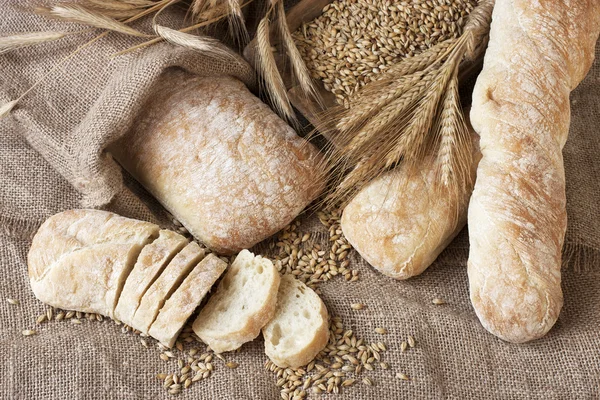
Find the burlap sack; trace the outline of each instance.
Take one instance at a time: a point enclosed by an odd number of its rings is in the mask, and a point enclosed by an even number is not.
[[[97,204],[124,215],[152,220],[168,226],[166,214],[151,197],[127,177],[123,186],[119,170],[100,152],[104,144],[126,131],[152,85],[166,67],[179,66],[196,73],[231,73],[250,83],[252,72],[209,63],[197,55],[165,44],[121,58],[110,59],[109,55],[132,42],[114,33],[74,58],[37,88],[10,117],[0,121],[0,260],[3,277],[0,281],[0,381],[0,399],[130,399],[169,398],[154,374],[177,371],[176,363],[160,361],[154,340],[147,350],[134,334],[124,334],[111,321],[76,324],[53,322],[35,327],[40,334],[24,338],[21,331],[35,326],[35,319],[46,308],[34,298],[27,282],[26,257],[32,234],[43,219],[61,210]],[[391,369],[362,373],[373,379],[375,386],[355,385],[330,398],[381,399],[517,399],[587,399],[600,397],[600,308],[600,206],[600,186],[598,160],[600,141],[597,132],[600,121],[600,65],[597,61],[588,77],[572,95],[572,130],[565,149],[569,226],[564,250],[570,261],[563,271],[565,304],[558,323],[545,338],[525,345],[507,344],[487,333],[480,325],[469,302],[465,264],[468,247],[465,231],[460,235],[425,274],[406,282],[397,282],[380,275],[354,254],[351,267],[360,270],[360,280],[351,284],[337,278],[320,286],[331,314],[341,316],[346,326],[368,341],[383,341],[389,347],[384,357]],[[188,399],[279,399],[275,376],[261,367],[266,359],[260,338],[227,357],[241,365],[232,371],[217,361],[213,377],[194,385],[178,397]],[[11,100],[36,81],[82,40],[76,38],[0,56],[0,102]],[[17,2],[0,1],[0,34],[47,29],[75,29],[16,11],[11,5]],[[300,230],[311,231],[327,245],[323,228],[314,217],[306,216]],[[418,340],[416,348],[402,354],[399,344],[410,334]],[[359,312],[350,310],[350,303],[363,302],[368,308]],[[374,334],[374,327],[387,327],[390,333],[384,337]],[[412,378],[408,383],[393,377],[400,370]],[[441,297],[449,303],[438,307],[430,302],[435,297]],[[5,298],[19,299],[20,305],[10,305]]]

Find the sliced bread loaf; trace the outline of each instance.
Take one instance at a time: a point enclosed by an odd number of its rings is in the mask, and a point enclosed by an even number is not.
[[[276,306],[280,277],[271,260],[255,255],[247,250],[243,250],[238,255],[220,283],[215,294],[211,296],[208,302],[203,308],[193,325],[193,329],[197,336],[207,344],[217,353],[235,350],[243,344],[256,338],[260,333],[261,328],[273,318]]]
[[[127,278],[117,305],[115,312],[115,318],[120,321],[126,324],[131,325],[136,311],[145,292],[158,277],[166,266],[174,257],[188,242],[186,238],[172,231],[166,230],[161,230],[158,239],[144,247],[137,260],[133,269]]]
[[[106,211],[90,210],[70,210],[55,215],[47,219],[39,229],[34,238],[28,256],[29,277],[32,289],[37,298],[52,306],[60,308],[100,314],[112,317],[126,279],[144,246],[153,241],[159,235],[159,227],[151,223],[129,219]]]
[[[196,265],[205,256],[205,250],[196,243],[191,242],[179,253],[174,257],[161,274],[145,293],[135,314],[131,325],[132,327],[145,333],[147,333],[165,302],[180,285],[183,280]]]
[[[263,328],[263,334],[265,341],[265,352],[272,362],[282,368],[297,368],[310,362],[327,344],[329,338],[328,315],[326,307],[320,297],[311,289],[291,275],[284,275],[281,279],[278,294],[278,300],[275,315],[271,321]]]
[[[200,304],[202,300],[227,267],[226,263],[213,254],[210,254],[196,265],[183,282],[167,300],[149,330],[149,335],[157,339],[164,345],[170,348],[174,345],[177,338],[186,321]]]

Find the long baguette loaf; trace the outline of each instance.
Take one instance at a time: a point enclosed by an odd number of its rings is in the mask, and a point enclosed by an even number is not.
[[[471,122],[479,134],[483,157],[478,167],[476,183],[468,212],[470,251],[468,266],[471,300],[478,316],[485,328],[502,339],[512,342],[523,342],[541,337],[554,325],[563,303],[561,287],[561,253],[566,226],[564,166],[561,151],[566,141],[570,123],[569,94],[586,75],[594,56],[594,47],[600,28],[600,0],[554,0],[524,1],[496,0],[490,37],[483,70],[474,89]]]
[[[386,173],[370,183],[356,195],[354,199],[345,207],[341,221],[341,227],[347,239],[366,261],[383,274],[396,279],[406,279],[421,273],[431,264],[466,224],[468,203],[472,192],[475,175],[475,169],[481,155],[478,149],[478,138],[473,134],[473,166],[471,179],[459,193],[453,193],[436,185],[436,166],[430,157],[424,161],[421,169],[414,173],[409,173],[404,165]]]
[[[303,140],[280,118],[248,90],[242,82],[230,77],[195,77],[181,71],[170,71],[161,78],[143,113],[139,117],[132,131],[110,147],[111,154],[197,238],[213,250],[222,253],[233,253],[253,245],[278,231],[290,222],[319,194],[323,187],[319,182],[316,167],[319,155],[315,147]]]

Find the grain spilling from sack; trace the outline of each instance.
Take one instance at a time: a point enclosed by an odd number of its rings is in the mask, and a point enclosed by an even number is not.
[[[447,39],[460,37],[467,16],[477,4],[477,0],[451,0],[449,5],[447,1],[417,0],[397,2],[389,0],[337,0],[324,7],[322,15],[309,23],[303,25],[293,36],[301,54],[311,72],[313,78],[323,82],[325,89],[333,93],[339,103],[347,107],[351,96],[361,87],[372,80],[389,66],[404,58],[413,56]]]

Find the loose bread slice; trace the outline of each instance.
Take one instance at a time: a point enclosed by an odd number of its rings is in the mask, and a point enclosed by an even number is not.
[[[149,334],[160,341],[164,345],[170,348],[173,346],[179,333],[187,320],[199,305],[214,283],[221,275],[227,267],[226,263],[213,254],[210,254],[199,263],[190,273],[185,279],[179,288],[168,298],[154,322],[149,330]]]
[[[101,314],[112,317],[126,279],[143,247],[158,236],[159,226],[150,223],[126,218],[109,212],[94,210],[71,210],[54,215],[44,222],[34,237],[28,256],[28,266],[31,286],[34,293],[39,300],[52,306],[60,308]]]
[[[235,350],[243,344],[256,338],[260,333],[261,328],[274,316],[276,306],[280,277],[276,269],[270,260],[257,256],[247,250],[243,250],[238,255],[219,285],[215,294],[211,296],[208,302],[203,308],[193,325],[193,329],[197,336],[207,344],[217,353]]]
[[[131,325],[136,311],[145,292],[157,278],[166,266],[173,258],[188,242],[185,237],[169,230],[161,230],[158,239],[145,247],[140,254],[134,267],[127,279],[124,286],[115,311],[115,318],[120,321],[126,324]]]
[[[284,275],[281,279],[278,295],[278,301],[274,318],[262,329],[265,342],[265,352],[272,362],[282,368],[297,368],[308,363],[326,346],[329,339],[328,314],[325,305],[319,296],[311,289],[291,275]]]
[[[131,326],[136,329],[147,334],[151,326],[165,302],[178,287],[184,279],[193,268],[205,255],[205,250],[200,247],[197,243],[191,242],[179,253],[175,256],[163,271],[156,281],[150,286],[142,298],[139,306],[134,315]]]

